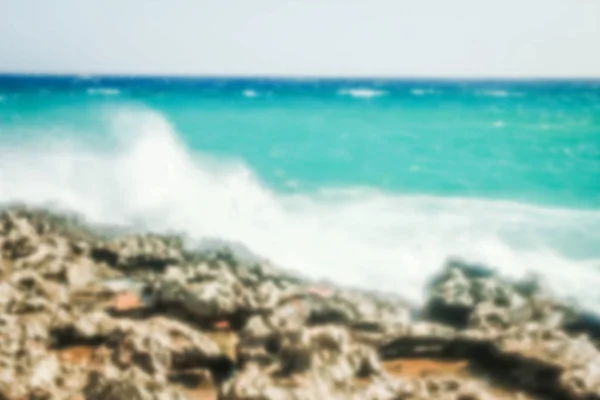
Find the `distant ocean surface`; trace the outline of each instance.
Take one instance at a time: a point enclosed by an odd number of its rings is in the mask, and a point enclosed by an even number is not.
[[[575,298],[590,309],[600,307],[600,81],[518,81],[243,79],[49,77],[0,75],[0,199],[2,203],[19,201],[77,211],[93,222],[130,225],[140,228],[184,233],[193,244],[209,237],[238,242],[276,263],[318,278],[326,278],[340,283],[397,292],[417,302],[422,298],[424,284],[450,255],[489,264],[514,277],[530,272],[542,274],[560,295]]]

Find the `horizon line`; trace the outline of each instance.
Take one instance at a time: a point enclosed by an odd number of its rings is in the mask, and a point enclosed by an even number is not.
[[[163,74],[151,73],[121,73],[115,72],[97,73],[51,72],[0,71],[0,77],[23,77],[27,76],[45,78],[77,77],[82,79],[95,78],[159,78],[182,79],[260,79],[283,80],[439,80],[498,81],[532,81],[536,80],[557,81],[600,81],[600,75],[594,76],[538,75],[526,76],[517,75],[513,76],[493,75],[488,76],[452,75],[316,75],[308,74],[304,75],[284,74],[181,74],[167,73]]]

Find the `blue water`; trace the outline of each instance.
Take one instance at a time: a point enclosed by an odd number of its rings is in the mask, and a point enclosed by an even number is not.
[[[500,81],[330,80],[49,77],[0,76],[0,201],[24,201],[73,209],[95,221],[138,225],[153,230],[177,230],[194,242],[210,236],[239,242],[280,264],[345,283],[398,291],[419,300],[423,283],[448,256],[455,255],[491,263],[509,274],[519,275],[532,270],[543,274],[560,294],[575,297],[593,306],[600,304],[600,180],[600,81]]]

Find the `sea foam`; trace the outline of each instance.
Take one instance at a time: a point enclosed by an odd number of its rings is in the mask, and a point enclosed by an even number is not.
[[[523,93],[504,90],[481,90],[475,92],[476,95],[486,97],[506,98],[509,97],[522,97]]]
[[[114,96],[116,96],[120,94],[120,90],[115,88],[91,88],[87,90],[87,94],[93,95]]]
[[[411,94],[415,96],[422,96],[429,95],[437,93],[437,91],[432,89],[424,88],[413,88],[415,89],[411,89]]]
[[[248,89],[243,91],[243,96],[249,98],[253,98],[258,97],[259,93],[257,91],[250,89]]]
[[[315,194],[282,195],[266,187],[250,169],[240,161],[211,159],[188,149],[163,115],[148,109],[123,108],[111,115],[112,145],[102,147],[79,141],[76,136],[55,136],[47,141],[0,143],[0,202],[22,201],[41,206],[56,206],[81,213],[91,222],[127,225],[159,232],[182,232],[195,244],[208,237],[242,243],[255,253],[268,257],[274,262],[316,278],[325,278],[344,284],[396,292],[416,302],[421,302],[425,283],[450,255],[491,264],[510,276],[521,276],[530,270],[542,274],[560,295],[575,297],[590,307],[600,307],[600,273],[600,212],[545,208],[509,202],[382,193],[376,190],[353,188],[324,190]]]
[[[366,99],[383,96],[387,93],[382,90],[371,89],[367,88],[354,88],[350,89],[344,89],[339,91],[338,93],[343,96],[348,96],[356,98],[361,98]]]

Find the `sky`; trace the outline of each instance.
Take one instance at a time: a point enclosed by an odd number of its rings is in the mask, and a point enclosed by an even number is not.
[[[103,74],[332,76],[477,77],[600,77],[600,0],[241,0],[0,0],[0,72]]]

